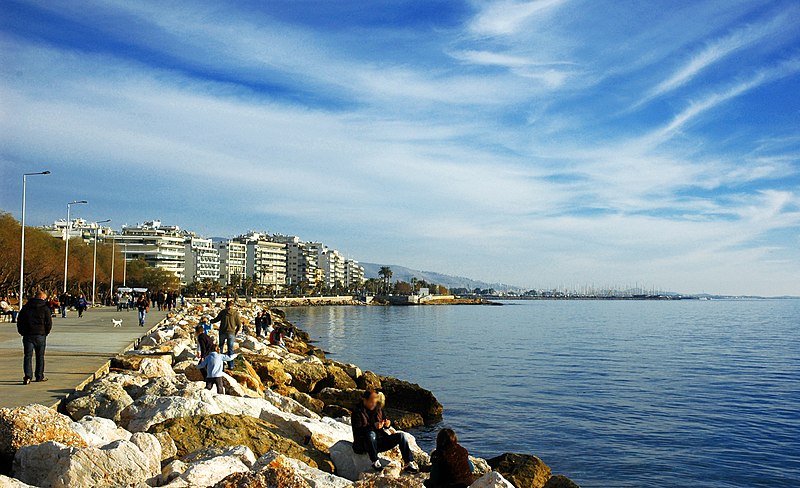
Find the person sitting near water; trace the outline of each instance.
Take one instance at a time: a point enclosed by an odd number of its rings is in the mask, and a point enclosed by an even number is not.
[[[443,429],[437,434],[436,449],[431,456],[431,471],[429,479],[424,482],[426,488],[466,488],[474,482],[474,466],[470,460],[467,450],[459,444],[455,432],[450,429]]]
[[[204,358],[200,362],[197,366],[198,369],[206,371],[205,378],[207,390],[211,390],[215,385],[218,394],[224,394],[225,392],[222,380],[223,369],[226,362],[232,363],[238,354],[225,355],[219,352],[219,347],[215,345],[212,351]]]
[[[283,332],[281,328],[276,328],[269,334],[269,339],[270,345],[282,348],[283,349],[288,352],[288,349],[285,344],[284,340]]]
[[[414,462],[410,448],[407,433],[390,431],[391,421],[384,416],[379,401],[379,395],[375,390],[367,389],[364,394],[362,399],[352,410],[351,424],[354,438],[353,451],[358,454],[368,454],[372,464],[372,468],[376,471],[382,471],[384,467],[378,457],[379,453],[391,450],[396,446],[400,447],[402,457],[406,465],[404,470],[414,473],[419,471],[418,465]]]

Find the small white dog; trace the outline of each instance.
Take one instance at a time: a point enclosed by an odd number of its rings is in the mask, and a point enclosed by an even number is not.
[[[112,319],[113,327],[116,328],[120,328],[122,324],[122,319],[116,320],[118,319]]]

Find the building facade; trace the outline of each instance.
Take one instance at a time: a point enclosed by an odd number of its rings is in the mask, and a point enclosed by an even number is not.
[[[184,279],[187,284],[208,280],[218,281],[220,276],[220,258],[219,251],[214,245],[211,239],[200,238],[195,236],[187,236],[185,239],[184,248],[185,258]]]
[[[219,255],[220,265],[219,281],[223,285],[229,285],[235,282],[241,285],[247,275],[247,245],[233,240],[214,241],[214,246],[217,250]]]
[[[234,239],[246,245],[246,274],[254,279],[255,285],[269,287],[275,292],[284,292],[287,278],[286,272],[287,254],[285,244],[269,240],[268,236],[258,233],[251,233]]]
[[[185,236],[177,226],[163,226],[160,221],[154,220],[131,226],[123,226],[121,233],[113,237],[117,246],[117,250],[121,248],[127,261],[142,259],[150,265],[158,267],[173,273],[183,282],[185,282],[184,274],[185,270]]]
[[[365,281],[365,271],[363,267],[359,265],[358,261],[350,259],[345,259],[345,280],[344,285],[349,290],[356,290],[361,288]]]
[[[89,222],[84,219],[76,218],[72,220],[67,233],[68,226],[65,219],[56,220],[52,225],[42,227],[42,229],[52,236],[60,239],[65,240],[68,233],[70,239],[75,238],[80,238],[86,242],[93,240],[96,233],[100,241],[113,234],[113,230],[109,227],[93,222]]]
[[[317,253],[307,243],[302,241],[299,237],[295,236],[274,235],[270,239],[276,242],[282,243],[286,245],[287,261],[287,286],[291,288],[298,286],[313,287],[317,284],[318,268]]]

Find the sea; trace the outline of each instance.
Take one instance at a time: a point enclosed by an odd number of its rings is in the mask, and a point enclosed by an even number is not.
[[[363,369],[408,380],[432,390],[446,408],[442,424],[413,431],[421,447],[431,450],[437,429],[446,426],[455,429],[461,442],[473,455],[488,458],[507,452],[534,453],[550,466],[554,474],[565,474],[583,487],[800,487],[800,300],[780,300],[586,301],[508,301],[501,306],[315,307],[286,309],[287,317],[310,334],[333,359],[357,364]]]

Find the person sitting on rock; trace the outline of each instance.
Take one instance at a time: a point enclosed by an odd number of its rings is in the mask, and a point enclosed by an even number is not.
[[[466,488],[474,482],[474,466],[470,460],[467,450],[458,444],[457,436],[452,429],[442,429],[437,436],[436,448],[431,457],[431,471],[429,479],[424,482],[425,488]]]
[[[269,338],[270,345],[274,346],[279,347],[288,352],[288,348],[287,348],[283,339],[284,337],[282,329],[280,328],[276,328],[270,333]]]
[[[206,372],[205,377],[206,385],[206,389],[211,390],[215,385],[218,394],[224,394],[225,392],[222,381],[222,376],[225,362],[232,363],[234,359],[238,356],[237,354],[227,355],[219,353],[219,347],[215,345],[212,351],[204,358],[200,362],[197,366],[201,371],[205,368]]]
[[[408,438],[406,433],[390,431],[391,421],[385,417],[379,404],[379,394],[373,390],[369,389],[364,392],[363,399],[352,410],[351,424],[354,438],[353,447],[354,452],[358,454],[368,454],[372,464],[372,468],[377,471],[382,471],[384,467],[378,457],[379,453],[390,450],[399,445],[403,460],[406,464],[405,470],[409,472],[418,472],[419,468],[413,460]]]

